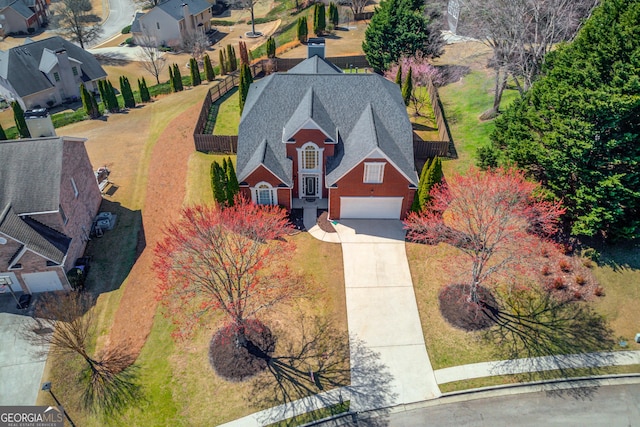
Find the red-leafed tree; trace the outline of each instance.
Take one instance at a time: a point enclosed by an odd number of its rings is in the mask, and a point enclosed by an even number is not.
[[[176,336],[188,336],[197,322],[212,311],[222,311],[228,318],[236,345],[243,346],[247,344],[245,328],[253,324],[258,313],[302,294],[302,283],[287,265],[288,257],[294,249],[294,244],[286,239],[292,228],[283,209],[276,206],[257,205],[238,197],[233,206],[222,209],[216,206],[198,206],[184,209],[180,218],[164,229],[164,236],[155,249],[155,260],[154,265],[160,280],[159,295],[168,312],[178,326]]]
[[[543,200],[540,196],[539,184],[526,180],[522,172],[514,169],[499,169],[487,172],[472,169],[465,175],[455,175],[448,177],[446,183],[435,186],[430,193],[431,199],[426,209],[419,213],[412,213],[404,223],[410,240],[432,244],[447,243],[459,249],[470,262],[469,280],[466,284],[469,291],[468,302],[480,303],[478,292],[479,286],[487,284],[494,275],[511,267],[529,267],[533,270],[538,267],[531,265],[548,237],[557,232],[558,218],[565,212],[560,203]]]

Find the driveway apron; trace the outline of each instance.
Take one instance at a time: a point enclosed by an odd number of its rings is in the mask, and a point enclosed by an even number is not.
[[[341,220],[335,227],[341,240],[344,264],[348,326],[352,342],[351,349],[352,387],[356,392],[351,401],[352,409],[359,411],[411,403],[436,398],[441,396],[426,349],[405,249],[404,232],[401,222],[396,220]],[[371,357],[378,359],[374,369],[362,369],[363,365],[372,367]],[[385,388],[384,393],[374,388]],[[372,376],[377,377],[378,381],[372,381]]]

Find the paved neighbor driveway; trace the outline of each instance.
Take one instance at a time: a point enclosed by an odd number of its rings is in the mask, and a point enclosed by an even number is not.
[[[34,346],[22,337],[22,332],[27,324],[32,319],[27,315],[15,314],[15,303],[10,295],[0,295],[0,406],[11,405],[35,405],[36,399],[41,386],[42,377],[47,356],[40,354],[43,348]]]

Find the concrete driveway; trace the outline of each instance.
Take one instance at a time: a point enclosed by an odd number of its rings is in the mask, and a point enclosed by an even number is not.
[[[379,363],[387,367],[391,380],[388,385],[390,401],[383,402],[385,407],[411,403],[439,397],[440,393],[426,349],[405,249],[403,224],[396,220],[341,220],[335,227],[341,241],[344,264],[348,326],[350,335],[362,341],[363,345],[379,356]],[[352,374],[352,387],[365,386],[371,382],[361,376],[376,374],[353,368],[365,361],[360,361],[361,353],[351,350]],[[352,409],[357,410],[373,409],[367,406],[375,402],[355,402],[352,397]]]
[[[0,295],[0,406],[11,405],[35,405],[37,396],[41,387],[41,383],[47,356],[45,347],[34,346],[23,338],[22,333],[28,323],[32,320],[30,316],[22,314],[16,314],[15,303],[10,295]]]

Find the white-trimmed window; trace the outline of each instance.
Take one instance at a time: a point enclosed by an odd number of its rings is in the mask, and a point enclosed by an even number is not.
[[[71,182],[74,192],[75,198],[77,198],[79,194],[79,192],[77,186],[73,177],[70,178]]]
[[[253,199],[255,203],[262,205],[273,205],[277,204],[277,189],[273,187],[267,182],[261,182],[255,186],[252,190]]]
[[[307,170],[314,170],[318,169],[319,165],[319,151],[317,147],[313,144],[307,144],[302,148],[301,155],[301,168]]]
[[[364,168],[364,180],[363,178],[364,183],[371,183],[378,184],[383,182],[384,170],[385,163],[377,162],[375,163],[365,163]]]

